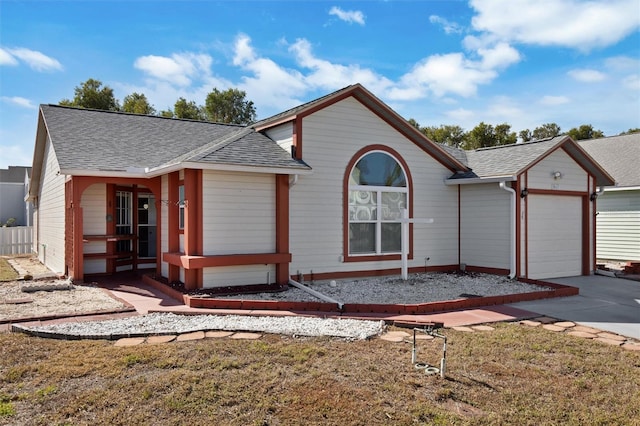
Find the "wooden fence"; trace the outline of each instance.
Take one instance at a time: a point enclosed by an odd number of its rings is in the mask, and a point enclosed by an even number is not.
[[[33,252],[33,227],[29,226],[21,226],[17,227],[0,227],[0,255],[6,255],[29,254]]]

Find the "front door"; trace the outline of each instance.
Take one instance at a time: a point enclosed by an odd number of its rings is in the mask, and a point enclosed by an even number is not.
[[[138,194],[137,211],[137,233],[138,237],[137,252],[138,258],[156,258],[156,220],[157,216],[155,200],[153,194]]]

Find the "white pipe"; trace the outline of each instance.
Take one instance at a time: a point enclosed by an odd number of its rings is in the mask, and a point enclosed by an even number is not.
[[[296,185],[297,184],[299,175],[298,174],[294,174],[293,177],[293,179],[289,181],[289,187],[292,187]]]
[[[506,185],[505,181],[499,182],[499,187],[504,190],[511,193],[511,198],[510,231],[510,271],[509,278],[513,280],[516,276],[516,208],[516,191],[512,188]]]
[[[308,287],[296,281],[289,279],[289,284],[302,290],[307,292],[320,299],[328,302],[337,304],[339,309],[342,311],[344,304],[330,297]]]

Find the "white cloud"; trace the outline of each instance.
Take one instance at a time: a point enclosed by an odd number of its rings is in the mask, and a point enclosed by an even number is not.
[[[585,51],[598,47],[608,46],[616,43],[640,27],[640,7],[637,0],[599,0],[591,1],[569,0],[470,0],[470,6],[478,12],[471,21],[474,29],[502,40],[538,45],[552,45],[569,47]]]
[[[45,55],[40,52],[25,48],[9,48],[1,49],[0,47],[0,65],[18,65],[20,61],[24,62],[31,68],[36,71],[59,71],[63,69],[61,63],[55,59]]]
[[[6,50],[2,48],[0,48],[0,65],[7,65],[14,66],[18,65],[18,62],[15,57],[14,57]]]
[[[497,74],[494,70],[485,68],[482,62],[467,60],[462,53],[450,53],[442,55],[433,55],[417,63],[410,72],[401,77],[399,87],[391,91],[390,98],[397,100],[411,100],[424,97],[426,93],[430,92],[439,97],[449,93],[467,97],[475,95],[479,84],[486,84],[495,78]]]
[[[336,6],[334,6],[330,9],[329,14],[337,17],[341,20],[350,23],[356,23],[360,25],[365,25],[365,19],[364,14],[360,11],[346,11]]]
[[[144,72],[154,78],[165,81],[178,86],[189,86],[195,78],[203,79],[211,75],[212,57],[206,54],[186,53],[174,53],[169,57],[150,55],[137,58],[134,63],[134,67]]]
[[[590,69],[576,69],[574,70],[570,70],[567,74],[572,78],[578,81],[582,82],[591,83],[598,82],[602,81],[606,79],[606,75],[602,72]]]
[[[304,81],[310,86],[315,89],[333,90],[341,88],[354,83],[360,83],[371,90],[375,93],[382,93],[391,85],[391,81],[369,69],[363,68],[356,64],[348,65],[335,64],[328,61],[317,58],[313,55],[310,43],[304,39],[299,39],[288,49],[295,54],[297,63],[301,66],[310,70],[312,72],[304,77]]]
[[[565,96],[557,96],[547,95],[543,96],[538,103],[542,105],[549,106],[562,105],[570,102],[569,98]]]
[[[445,116],[457,123],[464,123],[469,121],[475,119],[476,113],[471,110],[463,108],[458,108],[458,109],[447,111],[445,114]]]
[[[37,109],[37,106],[33,104],[31,100],[21,97],[12,97],[2,96],[0,99],[4,102],[5,102],[22,107],[30,109]]]
[[[515,49],[506,43],[499,43],[491,48],[479,48],[477,52],[482,58],[481,69],[501,69],[506,68],[512,64],[519,62],[521,59],[520,53]]]
[[[437,24],[441,25],[446,34],[459,34],[463,32],[463,27],[455,22],[451,22],[444,18],[436,15],[431,15],[428,20],[433,24]]]

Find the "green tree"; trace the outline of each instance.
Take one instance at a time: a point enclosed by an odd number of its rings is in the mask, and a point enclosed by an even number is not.
[[[132,113],[140,114],[151,115],[155,114],[155,110],[149,103],[145,95],[135,92],[131,94],[124,97],[122,107],[122,111]]]
[[[196,120],[205,121],[205,115],[200,107],[193,101],[188,101],[184,98],[180,97],[176,102],[174,106],[174,111],[173,113],[176,118]]]
[[[421,126],[419,124],[415,119],[411,118],[408,121],[409,124],[418,129],[421,130]]]
[[[524,129],[519,132],[519,136],[522,140],[523,142],[527,142],[532,140],[533,139],[533,135],[531,131],[528,129]]]
[[[463,149],[469,150],[502,145],[512,144],[517,142],[517,137],[516,133],[511,131],[511,126],[505,123],[494,126],[481,122],[468,133],[463,144]]]
[[[60,105],[71,106],[92,109],[116,111],[120,110],[120,106],[113,93],[113,89],[107,86],[102,87],[102,82],[98,80],[90,78],[79,86],[75,87],[75,94],[73,100],[64,99],[59,102]]]
[[[457,148],[462,145],[466,137],[466,133],[462,127],[455,125],[440,125],[439,127],[431,126],[422,128],[421,131],[432,141]]]
[[[159,116],[167,118],[174,118],[174,114],[172,110],[170,109],[166,110],[163,110],[158,113]]]
[[[557,136],[561,134],[561,128],[555,123],[546,123],[534,129],[532,135],[535,140],[550,138]]]
[[[246,92],[234,88],[221,91],[215,88],[207,95],[204,108],[208,120],[213,122],[237,124],[249,124],[256,120],[256,111],[253,102],[246,100]]]
[[[640,128],[631,128],[625,132],[621,132],[619,135],[631,134],[640,132]]]
[[[600,138],[605,136],[603,132],[599,130],[594,129],[591,124],[583,124],[577,128],[573,128],[569,130],[567,134],[573,139],[577,141],[578,140],[592,139],[596,138]]]

